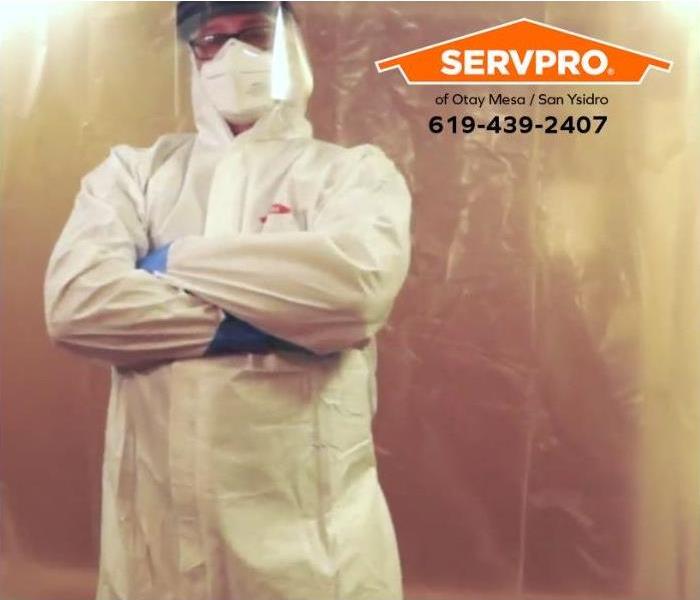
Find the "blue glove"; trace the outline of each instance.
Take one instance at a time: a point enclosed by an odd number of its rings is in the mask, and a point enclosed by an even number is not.
[[[312,354],[311,352],[301,347],[270,335],[243,321],[225,312],[225,317],[220,324],[211,343],[206,351],[205,356],[245,352],[261,354],[279,350],[294,351]]]
[[[163,273],[167,273],[167,263],[170,244],[168,244],[152,251],[142,258],[137,261],[136,268],[144,270],[150,273],[158,272]]]
[[[220,323],[215,335],[204,355],[217,355],[237,352],[266,353],[272,351],[272,337],[262,331],[243,321],[227,313],[225,317]]]

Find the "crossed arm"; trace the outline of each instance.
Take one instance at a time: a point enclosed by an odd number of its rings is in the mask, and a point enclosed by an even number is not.
[[[207,238],[193,235],[174,241],[169,249],[167,272],[159,277],[135,266],[138,260],[149,253],[147,232],[134,199],[143,194],[127,158],[115,153],[84,180],[73,211],[50,259],[45,286],[45,309],[49,334],[56,342],[76,352],[108,361],[118,366],[133,366],[164,360],[199,357],[213,351],[226,351],[246,337],[253,345],[266,336],[282,345],[291,344],[321,355],[361,344],[381,327],[404,280],[408,264],[410,201],[404,182],[387,159],[377,152],[365,152],[360,160],[351,161],[336,183],[330,182],[309,231],[261,234],[240,234],[233,237]],[[228,348],[221,332],[227,327],[232,335]],[[256,351],[250,346],[239,351]]]

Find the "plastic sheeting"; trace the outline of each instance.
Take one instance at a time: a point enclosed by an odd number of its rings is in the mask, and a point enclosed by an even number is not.
[[[346,144],[378,143],[405,173],[414,195],[413,265],[388,327],[380,335],[380,410],[375,424],[380,473],[398,532],[408,599],[440,598],[696,600],[700,595],[700,237],[699,204],[700,12],[693,3],[297,3],[317,83],[310,110],[318,137]],[[147,146],[160,133],[190,128],[186,59],[175,43],[171,5],[164,3],[68,3],[48,9],[21,3],[3,8],[0,89],[2,104],[2,247],[0,469],[0,599],[78,600],[93,597],[97,559],[102,431],[107,401],[107,370],[51,348],[44,332],[40,289],[48,254],[71,207],[80,179],[116,142]],[[426,126],[430,115],[464,114],[462,109],[434,105],[439,87],[408,87],[398,72],[377,75],[372,61],[524,16],[675,61],[671,74],[651,73],[642,85],[584,89],[610,97],[605,135],[433,135]],[[570,107],[531,108],[531,117],[572,112]],[[574,114],[599,114],[597,108],[578,108]],[[512,111],[490,107],[478,116]]]

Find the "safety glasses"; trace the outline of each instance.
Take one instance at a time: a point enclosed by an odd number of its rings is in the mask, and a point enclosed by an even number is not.
[[[244,29],[236,33],[217,33],[207,34],[197,38],[190,39],[188,43],[192,49],[197,59],[201,61],[207,61],[213,59],[220,49],[231,39],[236,39],[245,43],[249,44],[262,50],[271,50],[273,41],[273,37],[274,31],[272,26],[257,26]]]

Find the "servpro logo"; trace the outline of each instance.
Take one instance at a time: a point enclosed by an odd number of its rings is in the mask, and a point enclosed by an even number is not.
[[[651,67],[670,72],[673,62],[524,18],[380,60],[375,63],[380,73],[397,67],[410,85],[484,84],[640,84]]]

